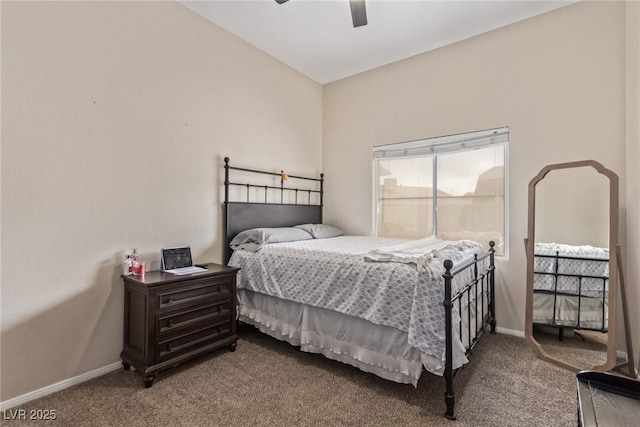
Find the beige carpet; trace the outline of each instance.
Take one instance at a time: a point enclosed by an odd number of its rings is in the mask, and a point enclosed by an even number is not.
[[[599,332],[583,330],[574,334],[570,329],[562,341],[558,340],[557,330],[550,331],[544,330],[538,331],[534,329],[534,337],[540,344],[548,355],[569,364],[585,369],[591,369],[596,366],[604,364],[607,360],[607,334]]]
[[[274,340],[249,327],[243,327],[236,353],[221,350],[161,373],[151,389],[145,389],[140,376],[132,372],[118,371],[24,405],[22,409],[56,409],[57,420],[49,423],[64,426],[387,426],[575,426],[577,422],[575,375],[537,359],[522,338],[485,334],[475,349],[470,362],[456,379],[457,422],[444,419],[444,379],[425,372],[417,388],[387,381],[349,366],[316,355],[301,352],[285,343]],[[2,425],[13,426],[29,425],[28,422],[3,420]],[[31,425],[43,425],[48,423],[37,421]]]

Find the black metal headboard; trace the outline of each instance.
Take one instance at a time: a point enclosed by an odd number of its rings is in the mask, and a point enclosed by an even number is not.
[[[278,173],[229,166],[229,157],[224,157],[225,178],[224,182],[225,190],[223,221],[223,246],[224,263],[228,263],[232,253],[229,243],[240,232],[248,229],[264,227],[285,227],[308,223],[322,223],[323,194],[324,174],[320,174],[320,178],[316,178],[288,175],[282,171]],[[256,174],[280,177],[280,186],[274,186],[243,183],[230,181],[230,172],[234,170]],[[230,201],[229,190],[231,186],[246,187],[246,201]],[[319,188],[311,188],[285,187],[285,182],[289,179],[302,180]],[[264,193],[264,202],[250,202],[250,188],[262,189]],[[273,190],[280,193],[280,203],[268,202],[268,190]],[[294,203],[284,203],[284,192],[291,192],[294,196]],[[311,194],[318,194],[318,202],[313,204]],[[300,199],[307,203],[299,203]]]

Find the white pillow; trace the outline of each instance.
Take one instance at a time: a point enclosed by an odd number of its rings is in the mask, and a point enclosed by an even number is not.
[[[332,226],[324,224],[304,224],[295,226],[295,228],[303,230],[307,232],[311,235],[316,239],[328,238],[340,236],[345,233],[341,230]]]
[[[308,240],[313,238],[311,234],[303,230],[291,227],[284,227],[280,228],[258,228],[242,231],[233,238],[229,245],[234,250],[245,250],[255,252],[259,250],[264,245],[268,243],[274,243],[294,241]]]

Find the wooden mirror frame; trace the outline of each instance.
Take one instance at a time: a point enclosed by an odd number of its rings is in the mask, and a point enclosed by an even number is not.
[[[617,312],[618,266],[616,254],[618,246],[618,217],[619,195],[619,179],[616,173],[606,168],[598,162],[593,160],[581,161],[547,165],[529,182],[528,191],[528,236],[525,242],[527,262],[525,332],[525,339],[534,350],[540,358],[561,367],[577,372],[585,369],[549,356],[533,336],[533,286],[534,264],[535,226],[535,192],[536,186],[550,171],[573,168],[592,167],[599,173],[609,178],[609,282],[608,315],[607,359],[605,363],[588,369],[604,371],[612,370],[616,364],[616,334]]]

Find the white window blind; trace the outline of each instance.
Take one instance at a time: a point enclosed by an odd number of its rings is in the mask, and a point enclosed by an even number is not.
[[[409,157],[431,156],[451,152],[456,152],[494,145],[500,145],[508,142],[508,127],[493,129],[438,137],[420,140],[383,145],[374,147],[374,159],[383,159]]]

